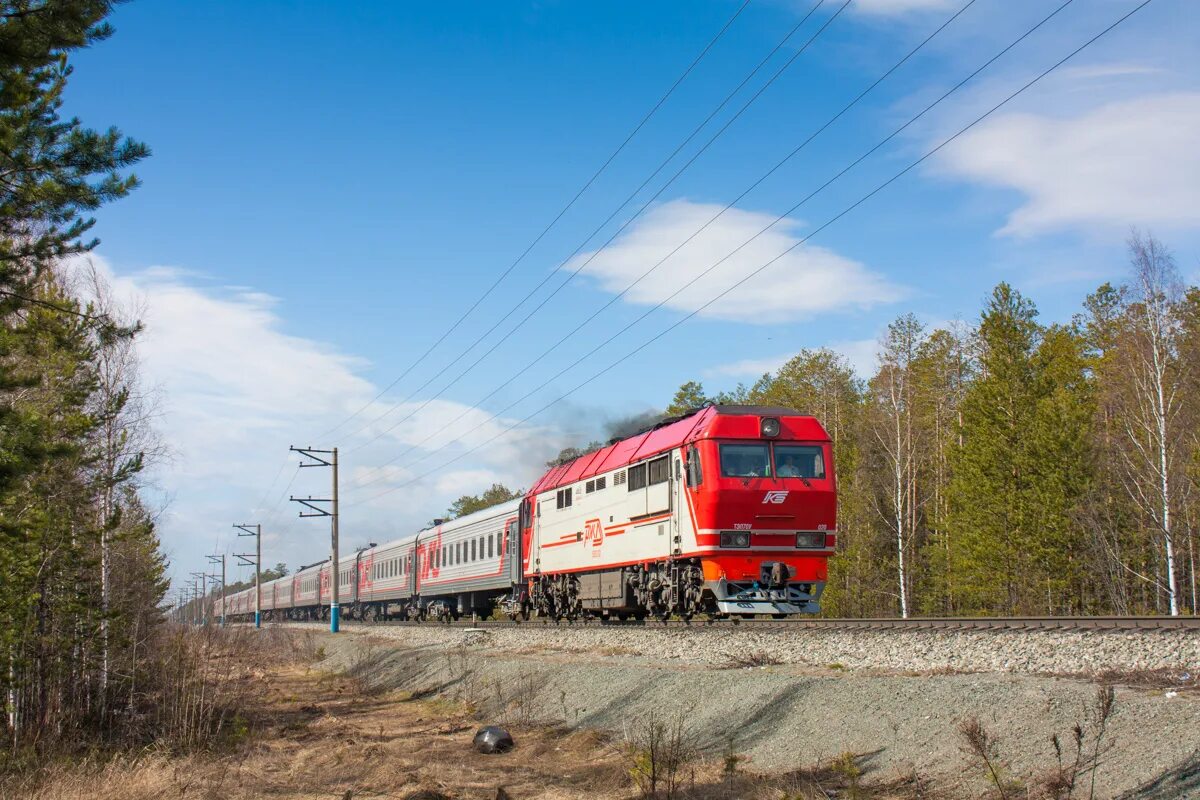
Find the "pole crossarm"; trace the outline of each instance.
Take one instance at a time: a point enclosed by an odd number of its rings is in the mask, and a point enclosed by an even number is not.
[[[320,449],[311,447],[300,447],[292,446],[288,449],[312,460],[311,462],[301,462],[299,466],[302,468],[311,467],[329,467],[333,465],[333,460],[324,456],[331,456],[336,451],[332,449]]]
[[[257,566],[257,561],[255,554],[242,554],[234,553],[233,556],[240,560],[239,566]]]
[[[332,499],[307,497],[308,498],[300,498],[292,496],[289,501],[299,503],[311,509],[313,513],[308,513],[302,512],[298,515],[302,518],[317,517],[328,517],[333,515],[331,511],[314,504],[319,503],[333,503]]]

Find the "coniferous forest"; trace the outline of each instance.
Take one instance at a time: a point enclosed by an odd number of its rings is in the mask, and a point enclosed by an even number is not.
[[[166,591],[165,566],[155,531],[154,514],[139,498],[140,476],[161,448],[149,426],[154,401],[140,382],[135,346],[140,330],[135,311],[116,304],[102,274],[92,270],[63,271],[64,260],[94,249],[92,212],[126,195],[138,185],[130,168],[148,155],[148,148],[111,128],[100,131],[61,114],[63,94],[72,72],[68,55],[110,36],[105,20],[111,3],[74,0],[49,4],[15,1],[0,5],[0,635],[0,687],[4,691],[6,751],[15,753],[43,743],[69,739],[77,730],[112,731],[140,705],[144,680],[154,661],[147,652],[161,622],[158,607]]]

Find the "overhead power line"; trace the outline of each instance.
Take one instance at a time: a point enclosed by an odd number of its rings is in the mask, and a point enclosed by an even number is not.
[[[323,439],[357,417],[391,390],[448,338],[511,273],[575,204],[660,109],[675,91],[729,29],[748,6],[752,0],[745,0],[661,97],[641,119],[621,143],[521,253],[467,309],[456,320],[449,328],[395,379],[369,401],[319,437]]]
[[[805,236],[749,274],[741,278],[711,299],[610,364],[576,385],[564,394],[479,444],[415,478],[387,489],[369,498],[369,502],[416,483],[464,458],[519,427],[559,402],[565,399],[662,338],[774,264],[898,180],[1040,81],[1151,3],[1153,0],[1144,0],[1132,9],[963,127],[829,219]],[[1068,0],[1058,10],[1069,4],[1072,0]]]
[[[421,441],[411,445],[375,469],[380,471],[378,475],[359,484],[357,489],[378,482],[385,474],[383,469],[404,457],[407,453],[431,440],[508,386],[589,324],[663,264],[793,158],[924,47],[977,1],[969,0],[884,73],[860,92],[839,111],[812,133],[677,246],[548,348],[518,370],[511,372],[505,381],[456,417]],[[880,148],[1015,45],[1018,40],[973,73],[911,120],[839,173],[817,191],[821,190]],[[666,304],[671,299],[713,270],[723,260],[698,276],[593,349],[589,356]],[[744,246],[785,218],[793,211],[818,192],[814,192],[746,242]],[[1049,21],[1047,16],[1039,25]],[[1025,34],[1030,35],[1036,27]],[[1053,13],[1065,7],[1066,3]]]
[[[607,240],[569,273],[566,278],[480,356],[434,395],[383,431],[353,448],[351,452],[364,448],[413,417],[442,395],[508,340],[602,253],[705,153],[817,39],[849,5],[852,0],[846,0],[822,25],[670,178],[609,236]],[[478,337],[450,362],[447,368],[452,367],[489,336],[579,254],[593,238],[617,216],[641,191],[728,102],[826,1],[819,0],[804,17],[771,52],[722,102],[659,166],[640,186],[636,189],[578,246],[490,328]],[[432,376],[397,407],[421,392],[439,377],[440,373]],[[393,407],[355,431],[355,435],[394,412]]]

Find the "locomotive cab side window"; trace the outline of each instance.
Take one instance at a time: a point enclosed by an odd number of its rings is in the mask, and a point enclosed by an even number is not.
[[[688,447],[686,459],[687,481],[689,487],[699,487],[703,481],[703,475],[699,452],[695,446],[692,445]]]
[[[720,445],[720,456],[721,476],[726,477],[770,477],[770,452],[768,444],[724,444]]]

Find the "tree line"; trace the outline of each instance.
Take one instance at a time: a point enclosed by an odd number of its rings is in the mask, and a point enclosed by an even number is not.
[[[0,736],[4,754],[18,756],[52,743],[72,741],[80,731],[112,733],[143,710],[154,661],[149,650],[162,618],[158,610],[167,587],[153,510],[141,501],[139,490],[146,465],[163,451],[150,426],[155,399],[139,376],[135,343],[141,330],[136,311],[117,303],[103,275],[94,269],[64,271],[63,260],[89,252],[98,243],[90,235],[96,209],[131,192],[138,184],[130,168],[148,155],[147,147],[112,128],[99,132],[61,114],[64,90],[73,71],[67,56],[111,36],[108,2],[11,0],[0,4],[0,686],[4,707]]]
[[[1067,324],[1041,324],[1034,304],[1005,282],[994,288],[975,323],[929,329],[910,313],[895,319],[881,339],[875,372],[865,380],[857,376],[844,356],[829,349],[802,350],[773,373],[710,398],[696,380],[681,385],[666,413],[675,415],[708,402],[779,405],[818,416],[833,439],[839,494],[839,553],[831,563],[824,608],[834,615],[1108,614],[1195,613],[1197,606],[1197,527],[1200,504],[1200,289],[1185,286],[1172,255],[1156,238],[1134,232],[1129,241],[1130,277],[1121,285],[1104,284],[1084,299],[1081,310]]]

